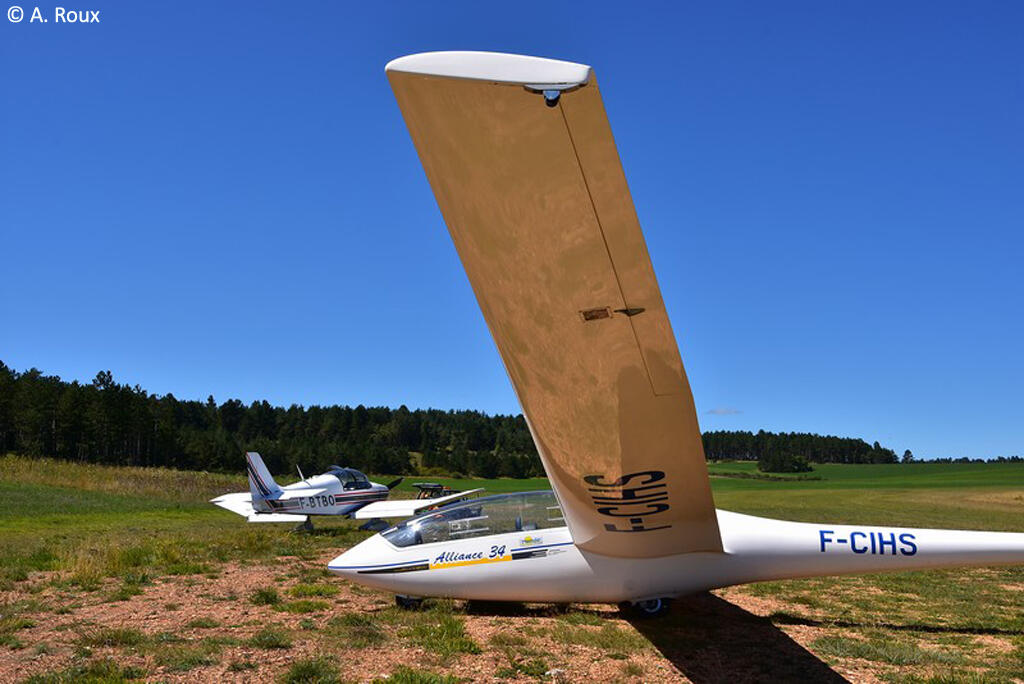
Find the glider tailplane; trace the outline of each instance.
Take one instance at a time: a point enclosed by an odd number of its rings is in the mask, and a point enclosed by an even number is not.
[[[258,502],[276,498],[281,494],[282,490],[275,481],[264,463],[259,453],[255,452],[247,452],[246,456],[249,485],[253,503],[255,510],[260,510]]]
[[[719,569],[716,586],[792,578],[976,566],[1024,564],[1024,533],[995,532],[799,523],[760,518],[721,511],[717,512],[727,559],[726,567]]]

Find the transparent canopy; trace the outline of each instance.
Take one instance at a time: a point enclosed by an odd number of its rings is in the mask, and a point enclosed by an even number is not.
[[[559,504],[551,491],[530,492],[498,495],[476,499],[445,507],[406,521],[383,532],[382,536],[395,546],[402,547],[512,532],[521,532],[566,526]]]
[[[342,484],[344,489],[359,489],[371,487],[366,475],[361,472],[351,468],[343,468],[337,465],[333,465],[328,469],[327,473],[337,478]]]

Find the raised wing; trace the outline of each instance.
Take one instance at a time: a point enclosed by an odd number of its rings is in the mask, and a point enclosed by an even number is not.
[[[460,52],[413,55],[389,63],[388,76],[453,240],[510,377],[576,544],[585,550],[614,556],[651,557],[694,551],[721,550],[694,403],[634,209],[594,75],[588,66],[514,55]]]
[[[482,487],[441,497],[430,499],[403,499],[372,502],[352,513],[351,517],[358,519],[391,518],[406,518],[411,517],[424,510],[446,504],[479,492],[484,491]]]

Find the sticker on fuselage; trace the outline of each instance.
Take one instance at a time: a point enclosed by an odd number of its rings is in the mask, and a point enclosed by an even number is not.
[[[443,551],[432,559],[419,561],[409,561],[391,566],[377,566],[358,570],[359,574],[390,574],[443,569],[495,563],[516,560],[541,558],[556,555],[565,551],[562,547],[571,546],[573,542],[562,542],[541,548],[519,548],[508,551],[506,545],[494,545],[483,549],[465,552],[459,551]]]
[[[429,566],[430,570],[507,561],[512,560],[512,556],[508,554],[506,545],[493,545],[486,549],[482,549],[478,551],[462,552],[446,551],[441,553],[431,560]]]
[[[820,529],[819,534],[819,552],[851,552],[855,554],[882,555],[894,555],[914,556],[918,551],[916,536],[911,533],[906,533],[854,530],[846,537],[838,536],[834,530]]]

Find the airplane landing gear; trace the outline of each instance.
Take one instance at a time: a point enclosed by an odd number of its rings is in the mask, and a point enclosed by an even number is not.
[[[396,595],[395,600],[396,606],[402,609],[411,610],[418,610],[422,605],[423,600],[422,598],[403,595]]]
[[[645,619],[660,617],[666,614],[670,608],[671,600],[667,598],[658,598],[640,601],[630,602],[624,602],[619,604],[620,611],[627,617]]]
[[[302,523],[301,523],[295,527],[295,532],[313,532],[314,528],[312,521],[308,518]]]

